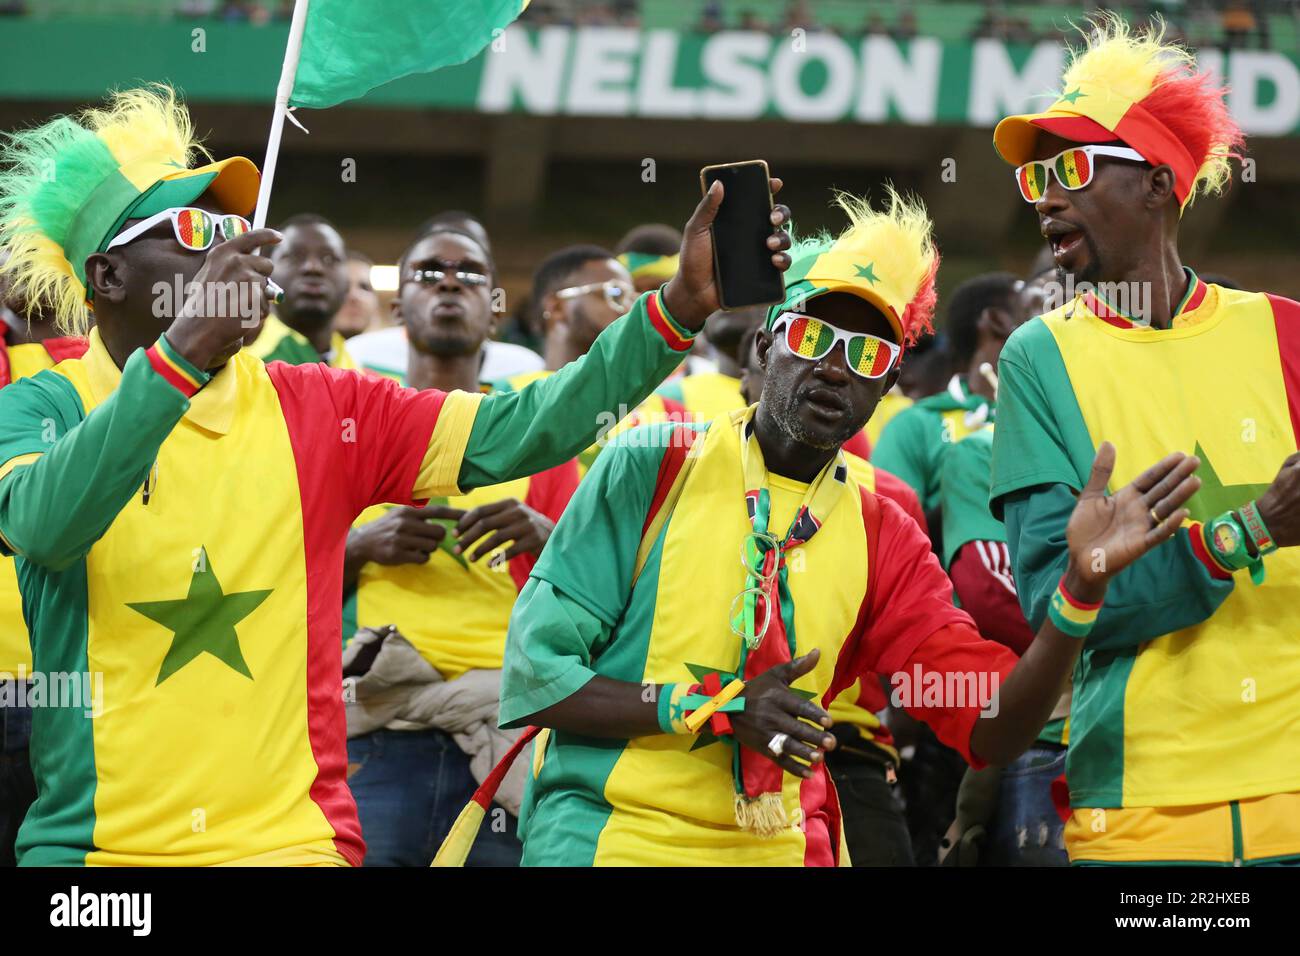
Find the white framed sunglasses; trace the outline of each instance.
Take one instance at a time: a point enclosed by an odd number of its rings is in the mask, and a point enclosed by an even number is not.
[[[219,215],[194,207],[171,207],[144,219],[116,236],[108,245],[105,251],[129,243],[162,222],[170,220],[176,240],[183,248],[192,251],[204,251],[212,246],[218,233],[225,239],[232,239],[251,230],[251,225],[245,217],[234,215]]]
[[[848,332],[815,317],[793,312],[786,312],[778,316],[772,327],[773,336],[779,336],[789,350],[797,356],[812,361],[819,360],[831,352],[837,342],[843,342],[849,366],[855,374],[867,379],[880,379],[896,367],[902,354],[902,346],[883,338],[869,334]]]
[[[558,290],[555,294],[561,300],[573,299],[600,290],[606,302],[611,308],[622,314],[630,310],[636,297],[636,292],[632,285],[615,280],[608,280]]]
[[[1095,176],[1095,156],[1103,156],[1139,162],[1147,162],[1144,156],[1133,148],[1095,145],[1083,145],[1067,148],[1049,159],[1031,161],[1019,166],[1013,171],[1022,197],[1026,202],[1034,203],[1043,196],[1053,173],[1064,188],[1071,191],[1085,188]]]

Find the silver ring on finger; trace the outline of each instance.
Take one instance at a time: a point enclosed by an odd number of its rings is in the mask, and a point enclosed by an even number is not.
[[[777,732],[767,744],[767,749],[775,756],[783,756],[786,744],[789,738],[789,734],[782,732]]]

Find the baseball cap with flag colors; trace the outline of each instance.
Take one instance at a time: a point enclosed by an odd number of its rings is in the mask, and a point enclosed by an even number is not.
[[[227,212],[248,216],[255,206],[260,178],[255,164],[240,156],[191,168],[191,161],[211,158],[195,139],[189,113],[170,87],[159,85],[113,93],[105,107],[88,109],[74,117],[60,116],[38,127],[8,135],[0,159],[0,246],[11,250],[4,268],[28,303],[47,302],[61,331],[83,335],[89,324],[89,291],[86,284],[85,261],[93,253],[103,251],[128,220],[145,218],[169,208],[188,205],[209,190]]]
[[[903,195],[887,184],[887,206],[882,210],[873,209],[865,199],[838,192],[833,203],[849,217],[850,225],[835,238],[826,233],[794,240],[790,249],[791,265],[785,274],[785,299],[768,311],[767,328],[771,329],[778,316],[788,311],[801,312],[806,301],[830,292],[843,292],[862,298],[880,311],[893,328],[899,345],[908,347],[933,328],[933,315],[936,301],[935,276],[941,259],[932,239],[933,225],[920,199]]]
[[[1118,15],[1103,13],[1091,19],[1084,49],[1072,51],[1071,61],[1062,78],[1062,92],[1046,111],[1003,118],[994,131],[994,144],[1002,159],[1017,167],[1033,159],[1040,130],[1074,142],[1095,144],[1121,142],[1140,153],[1152,166],[1166,164],[1175,172],[1174,194],[1184,209],[1198,192],[1218,193],[1230,177],[1229,161],[1244,144],[1244,136],[1226,107],[1225,92],[1208,72],[1197,72],[1193,56],[1181,47],[1165,42],[1163,22],[1134,33]]]

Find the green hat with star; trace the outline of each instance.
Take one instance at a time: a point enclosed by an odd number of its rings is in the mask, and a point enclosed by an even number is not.
[[[887,206],[880,210],[872,208],[865,199],[838,192],[833,203],[848,216],[850,224],[837,238],[825,233],[795,241],[789,251],[793,263],[785,274],[785,300],[768,310],[767,327],[771,328],[777,317],[784,312],[801,311],[812,298],[832,292],[842,292],[862,298],[881,312],[894,329],[898,343],[907,347],[933,328],[936,274],[940,257],[932,238],[933,225],[920,199],[899,194],[892,186],[887,186]]]
[[[169,208],[188,205],[208,191],[231,212],[247,216],[254,208],[261,178],[254,163],[241,156],[191,167],[191,161],[208,156],[195,138],[190,115],[170,86],[159,85],[113,93],[105,107],[86,110],[74,117],[60,116],[38,127],[8,134],[0,159],[0,244],[10,252],[4,268],[17,292],[30,304],[45,303],[62,331],[83,335],[90,324],[89,290],[84,266],[88,255],[103,251],[128,220],[145,218]]]

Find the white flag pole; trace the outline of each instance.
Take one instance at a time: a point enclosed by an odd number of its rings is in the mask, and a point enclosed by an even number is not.
[[[284,120],[289,110],[289,101],[293,88],[301,50],[307,15],[310,0],[296,0],[286,47],[285,56],[276,96],[266,155],[261,172],[261,180],[253,224],[255,230],[265,226],[272,186],[281,142]]]

